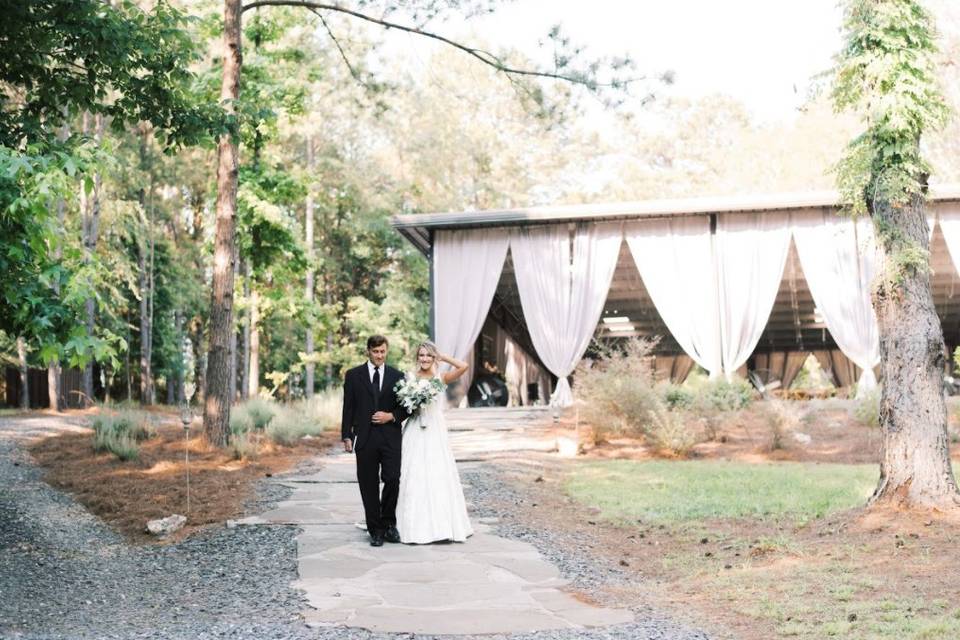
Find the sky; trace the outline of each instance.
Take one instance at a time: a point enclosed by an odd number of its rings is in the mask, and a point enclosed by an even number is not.
[[[691,97],[721,92],[742,101],[759,121],[790,120],[810,91],[812,77],[830,67],[832,57],[839,50],[841,13],[836,0],[519,0],[505,3],[494,15],[444,25],[442,31],[469,41],[472,32],[495,45],[515,47],[535,59],[547,53],[536,46],[553,24],[561,23],[566,34],[597,56],[630,54],[642,74],[654,74],[669,70],[676,72],[676,85],[666,91]],[[427,59],[431,45],[416,36],[396,36],[390,46],[400,54],[408,53],[414,62]]]

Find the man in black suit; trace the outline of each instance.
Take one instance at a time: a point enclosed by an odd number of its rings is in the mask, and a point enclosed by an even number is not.
[[[396,512],[401,466],[402,421],[409,417],[397,398],[394,387],[405,375],[399,371],[385,364],[388,347],[387,337],[375,335],[367,339],[367,362],[345,373],[342,424],[342,436],[345,452],[356,452],[357,476],[372,546],[381,547],[384,541],[399,543],[400,537],[396,527]],[[380,487],[381,478],[384,486],[381,496]]]

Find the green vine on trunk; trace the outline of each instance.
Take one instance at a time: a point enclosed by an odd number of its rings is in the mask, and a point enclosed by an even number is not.
[[[899,285],[908,275],[929,269],[929,252],[876,213],[879,206],[890,207],[895,215],[903,215],[915,200],[924,196],[930,168],[920,149],[921,133],[941,127],[947,119],[948,109],[936,81],[935,56],[937,49],[933,19],[922,3],[915,0],[846,0],[844,16],[845,44],[837,59],[832,97],[837,110],[849,109],[862,113],[866,130],[849,144],[845,156],[836,167],[838,189],[846,212],[854,216],[872,215],[877,235],[886,253],[886,283]]]

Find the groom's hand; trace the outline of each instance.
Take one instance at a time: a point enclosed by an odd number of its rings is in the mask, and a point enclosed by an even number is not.
[[[374,413],[372,417],[372,422],[375,424],[386,424],[393,421],[394,417],[392,413],[383,411],[379,411]]]
[[[353,449],[353,444],[352,439],[343,439],[344,450],[348,453],[351,453]]]

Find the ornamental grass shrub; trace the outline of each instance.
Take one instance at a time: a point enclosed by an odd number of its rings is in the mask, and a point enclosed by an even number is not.
[[[661,452],[668,452],[675,456],[686,457],[698,441],[696,431],[692,426],[693,418],[688,411],[678,409],[670,410],[665,403],[658,403],[650,412],[645,434],[649,442]]]
[[[151,418],[147,413],[140,411],[125,410],[121,411],[106,411],[94,417],[92,425],[94,431],[93,446],[94,450],[98,452],[108,451],[123,461],[138,459],[139,454],[139,444],[155,435],[156,431]]]
[[[798,428],[803,420],[803,413],[797,405],[788,401],[771,399],[759,404],[758,408],[770,435],[770,443],[769,447],[771,451],[784,448],[787,435]]]
[[[854,401],[853,414],[855,419],[864,426],[873,427],[879,427],[880,421],[880,412],[881,388],[878,386],[872,389],[858,393]]]
[[[298,404],[306,418],[319,426],[321,430],[332,430],[339,429],[342,413],[343,390],[339,387],[334,387],[314,394],[311,399],[305,400]]]
[[[620,348],[604,345],[598,346],[596,358],[584,359],[580,364],[575,375],[576,385],[575,393],[584,404],[581,413],[582,417],[593,426],[593,440],[598,443],[612,436],[622,435],[639,436],[643,434],[649,421],[649,413],[661,403],[655,386],[650,354],[656,342],[636,337],[623,343]]]
[[[249,399],[240,405],[248,416],[252,422],[253,428],[257,430],[264,430],[278,412],[278,405],[274,402],[265,398],[255,397]]]
[[[324,425],[319,421],[307,415],[296,406],[281,407],[266,428],[265,436],[275,443],[287,446],[292,446],[306,436],[315,437],[321,434],[324,430]]]

